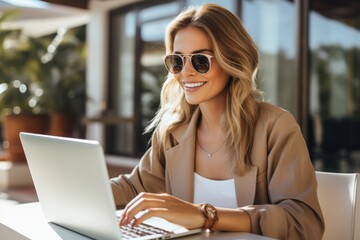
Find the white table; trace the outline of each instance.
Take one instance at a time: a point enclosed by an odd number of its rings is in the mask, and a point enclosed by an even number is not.
[[[90,240],[87,237],[52,223],[47,222],[42,212],[40,204],[38,202],[34,203],[31,203],[7,206],[0,209],[0,240],[25,240],[29,239],[40,240],[57,240],[61,239],[78,240]],[[181,239],[192,240],[211,239],[234,240],[246,239],[263,240],[269,240],[270,238],[248,233],[230,232],[215,232],[217,233],[206,234],[206,233],[189,236]]]

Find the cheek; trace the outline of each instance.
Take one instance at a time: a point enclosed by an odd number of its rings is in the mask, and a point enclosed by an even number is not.
[[[220,85],[226,85],[230,76],[229,74],[224,71],[224,70],[217,66],[217,67],[214,68],[211,76],[208,76],[213,79],[217,79],[217,81],[218,81]]]
[[[174,80],[173,78],[172,82],[173,80],[175,85],[177,83],[179,85],[180,89],[183,89],[184,91],[184,86],[182,82],[182,79],[181,74],[176,74],[178,75],[174,75]]]
[[[226,80],[229,76],[230,75],[226,73],[216,60],[216,59],[212,62],[211,71],[209,72],[213,73],[213,75],[218,77],[219,78],[226,78]]]
[[[181,88],[182,87],[181,74],[178,74],[174,75],[174,78],[177,83],[180,84]]]

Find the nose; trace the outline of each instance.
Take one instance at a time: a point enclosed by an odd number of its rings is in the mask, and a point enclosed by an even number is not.
[[[184,61],[183,59],[184,63],[182,64],[184,64],[181,72],[183,72],[181,73],[185,75],[188,74],[193,75],[195,72],[196,74],[196,72],[192,65],[191,61],[191,57],[189,56],[184,56]]]

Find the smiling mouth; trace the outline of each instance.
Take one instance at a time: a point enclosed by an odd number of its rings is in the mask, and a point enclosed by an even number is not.
[[[206,84],[206,82],[197,82],[195,83],[184,83],[185,88],[195,88],[200,87]]]

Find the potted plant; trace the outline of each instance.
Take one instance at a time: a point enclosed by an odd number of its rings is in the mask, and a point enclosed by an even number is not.
[[[79,119],[85,112],[86,93],[85,84],[86,49],[85,38],[85,25],[70,30],[60,29],[54,34],[36,38],[26,36],[19,30],[0,30],[0,119],[2,123],[4,139],[4,146],[10,154],[13,161],[21,161],[24,157],[18,135],[19,131],[36,132],[64,136],[73,136],[74,130],[79,123]],[[0,16],[0,24],[15,14],[13,10]],[[39,129],[29,129],[34,126],[39,122]],[[25,127],[19,124],[24,117]],[[15,149],[18,154],[14,153]]]
[[[85,25],[68,30],[64,29],[59,29],[55,35],[50,37],[54,39],[47,48],[51,50],[43,55],[43,62],[47,64],[50,70],[45,83],[43,83],[44,89],[44,95],[41,100],[43,105],[47,105],[50,115],[50,128],[49,133],[53,135],[72,137],[79,124],[81,116],[85,114],[86,92],[85,82],[86,62]]]
[[[8,156],[6,159],[17,162],[26,160],[23,152],[18,134],[22,131],[41,133],[47,132],[48,128],[48,116],[41,105],[42,90],[41,85],[36,81],[39,77],[40,63],[37,58],[30,39],[23,36],[20,30],[0,30],[0,119],[2,124],[4,139],[3,144]],[[15,14],[15,11],[9,11],[0,16],[0,24]]]

